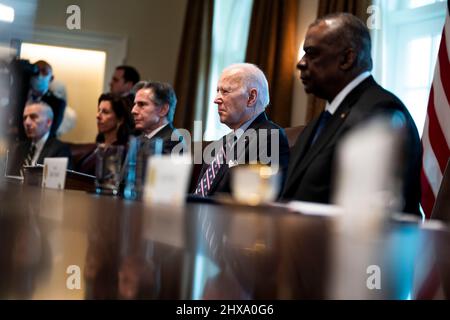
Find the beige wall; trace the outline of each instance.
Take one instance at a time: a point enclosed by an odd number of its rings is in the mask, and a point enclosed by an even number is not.
[[[67,37],[97,35],[106,37],[115,36],[127,39],[127,48],[123,63],[133,65],[139,70],[142,79],[164,81],[174,84],[175,76],[187,0],[40,0],[38,4],[35,23],[38,28],[54,28],[62,38],[67,32]],[[77,123],[75,128],[68,134],[61,136],[62,140],[72,142],[94,142],[97,130],[95,122],[97,98],[104,91],[101,87],[89,85],[87,82],[74,87],[72,82],[64,81],[64,74],[59,76],[55,68],[55,78],[63,80],[67,86],[68,102],[77,111]],[[81,10],[81,30],[67,30],[66,25],[66,20],[69,16],[66,12],[68,5],[78,5]],[[85,77],[87,73],[79,69],[80,77]],[[109,82],[108,74],[113,71],[107,68],[106,73]],[[102,87],[108,89],[108,84],[104,83]],[[77,46],[72,41],[71,45]]]
[[[66,8],[70,5],[78,5],[81,10],[81,32],[87,31],[120,35],[128,37],[128,47],[126,63],[137,67],[143,78],[169,82],[173,84],[178,56],[178,52],[186,7],[187,0],[40,0],[35,23],[40,26],[48,26],[65,28],[67,15]]]
[[[298,61],[301,57],[301,51],[308,26],[316,19],[317,15],[319,0],[300,0],[297,29],[298,39],[298,46],[299,50],[298,55]],[[307,95],[304,91],[303,86],[299,78],[299,72],[297,69],[295,80],[293,94],[293,103],[291,123],[292,126],[304,125],[306,120]]]
[[[184,17],[187,0],[59,0],[40,0],[35,23],[40,26],[65,28],[67,15],[66,11],[67,5],[76,4],[81,7],[81,31],[71,31],[75,32],[94,32],[112,34],[120,36],[126,36],[128,40],[128,48],[125,63],[136,66],[144,79],[167,81],[173,84],[175,75]],[[302,45],[307,27],[316,17],[319,0],[300,0],[298,26],[298,48]],[[298,70],[296,72],[296,79],[293,92],[293,101],[292,122],[293,126],[304,124],[306,115],[306,95],[303,90],[303,86],[299,80]]]
[[[96,102],[103,89],[103,83],[105,67],[105,53],[98,51],[82,50],[49,46],[36,45],[24,43],[21,50],[21,57],[34,62],[44,57],[52,66],[53,71],[56,76],[55,81],[65,85],[67,92],[67,105],[75,111],[76,115],[75,127],[67,133],[63,134],[60,138],[64,141],[77,142],[93,142],[97,134],[96,117]],[[64,120],[61,127],[66,126]]]

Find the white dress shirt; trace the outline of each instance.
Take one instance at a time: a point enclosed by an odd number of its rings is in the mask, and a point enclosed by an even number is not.
[[[167,123],[163,125],[154,130],[149,133],[144,135],[147,139],[151,139],[154,136],[166,126],[170,123]]]
[[[240,138],[247,129],[253,122],[262,112],[260,112],[244,123],[237,129],[233,131],[236,137],[236,141]]]
[[[325,110],[329,112],[333,115],[339,106],[344,100],[350,92],[366,79],[372,75],[369,71],[365,71],[355,78],[345,87],[338,93],[331,103],[327,102],[326,105]]]

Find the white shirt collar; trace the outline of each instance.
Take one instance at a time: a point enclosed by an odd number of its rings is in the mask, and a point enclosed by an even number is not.
[[[265,111],[262,111],[254,116],[250,119],[244,123],[237,129],[233,131],[237,139],[235,140],[238,140],[248,128],[259,115]]]
[[[33,159],[32,160],[32,165],[36,165],[37,161],[38,160],[43,148],[45,144],[48,139],[50,132],[48,132],[36,142],[32,142],[32,144],[34,144],[36,148]]]
[[[370,77],[371,73],[369,71],[365,71],[352,80],[351,82],[338,93],[331,103],[327,102],[326,105],[325,110],[329,112],[333,115],[339,106],[351,91],[355,88],[362,82],[369,77]]]
[[[170,123],[167,123],[161,126],[156,129],[155,129],[149,133],[144,135],[147,139],[151,139],[154,136],[166,126]]]

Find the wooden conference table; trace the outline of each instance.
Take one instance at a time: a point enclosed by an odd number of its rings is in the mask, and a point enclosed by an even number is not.
[[[369,236],[362,234],[345,234],[335,228],[334,218],[307,215],[291,212],[284,208],[188,203],[182,208],[151,206],[141,202],[71,190],[53,191],[4,181],[0,187],[0,299],[288,299],[405,299],[417,296],[418,292],[434,294],[439,290],[442,298],[450,297],[450,231],[445,227],[438,230],[419,228],[416,223],[400,222],[387,222],[380,234]]]

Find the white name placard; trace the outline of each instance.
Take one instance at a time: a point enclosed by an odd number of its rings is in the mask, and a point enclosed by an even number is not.
[[[145,181],[144,197],[144,201],[153,204],[161,204],[173,206],[180,206],[184,204],[191,175],[192,163],[190,156],[167,155],[149,157],[147,165],[147,173]]]
[[[42,182],[42,187],[46,188],[55,189],[64,189],[66,176],[66,172],[68,163],[68,158],[45,158],[44,161],[43,177]]]

